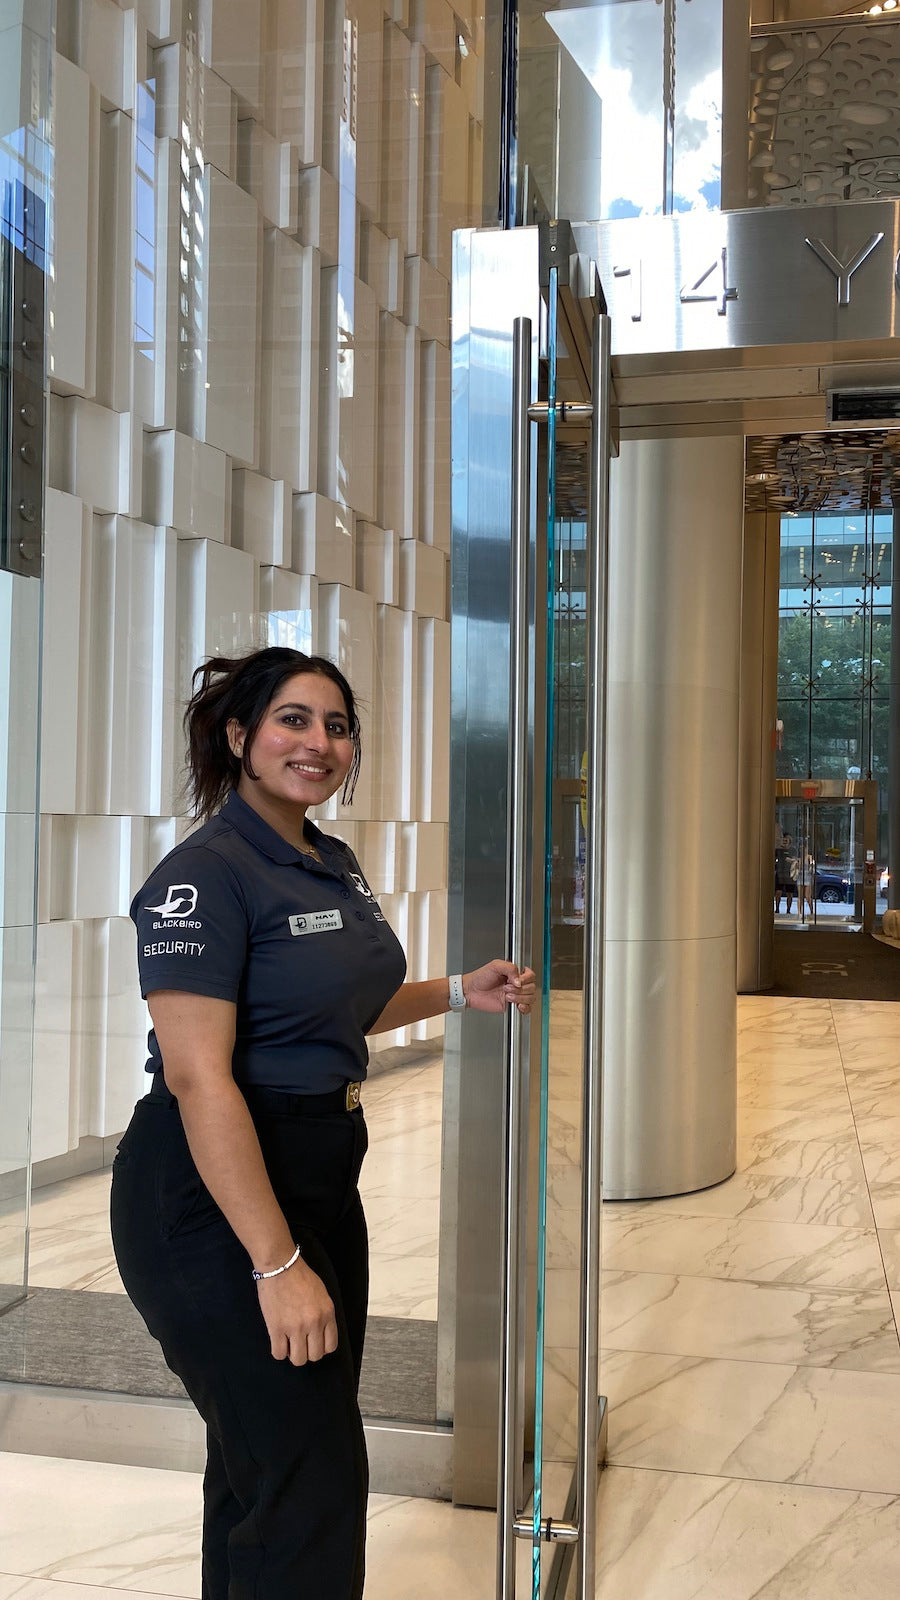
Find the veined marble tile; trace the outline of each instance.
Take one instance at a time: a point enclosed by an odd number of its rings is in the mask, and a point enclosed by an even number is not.
[[[897,1447],[896,1418],[900,1413],[900,1375],[623,1352],[604,1354],[600,1383],[610,1402],[609,1459],[613,1464],[900,1494],[900,1452]]]
[[[440,1202],[438,1197],[421,1197],[411,1203],[407,1196],[380,1196],[368,1197],[364,1202],[369,1234],[371,1254],[389,1258],[407,1255],[436,1257],[438,1251]]]
[[[900,1348],[887,1290],[851,1292],[646,1273],[604,1272],[601,1311],[603,1346],[608,1349],[627,1350],[900,1373]]]
[[[396,1136],[391,1140],[374,1141],[370,1146],[362,1171],[359,1188],[365,1205],[372,1198],[405,1196],[411,1205],[422,1197],[435,1197],[440,1194],[441,1176],[440,1151],[430,1146],[417,1150],[414,1141]]]
[[[737,1101],[739,1110],[772,1107],[806,1111],[812,1118],[823,1112],[846,1112],[850,1105],[846,1081],[842,1072],[831,1071],[820,1074],[813,1070],[804,1074],[784,1075],[767,1064],[745,1068],[738,1076]]]
[[[799,1018],[796,1026],[758,1022],[753,1026],[739,1024],[737,1039],[737,1056],[739,1065],[746,1063],[748,1059],[761,1059],[765,1052],[788,1072],[798,1071],[818,1060],[828,1067],[840,1062],[840,1048],[828,1009],[814,1017]]]
[[[104,1169],[35,1189],[32,1198],[31,1222],[33,1233],[48,1228],[91,1225],[105,1226],[108,1221],[110,1200],[111,1170]]]
[[[878,1238],[883,1258],[885,1273],[889,1289],[896,1292],[900,1292],[900,1229],[887,1229],[879,1231]]]
[[[115,1293],[124,1294],[125,1290],[117,1267],[114,1266],[107,1271],[100,1274],[87,1286],[92,1292]]]
[[[846,1096],[840,1106],[812,1113],[787,1106],[740,1106],[738,1120],[739,1137],[750,1139],[778,1136],[788,1140],[826,1142],[853,1135],[855,1125],[850,1101]]]
[[[900,1019],[897,1015],[896,1006],[884,1001],[831,1001],[834,1028],[840,1042],[857,1040],[867,1037],[874,1039],[894,1038],[900,1041]]]
[[[143,1590],[88,1586],[38,1578],[29,1578],[0,1573],[0,1600],[114,1600],[117,1595],[128,1594],[128,1600],[157,1600],[160,1590]]]
[[[871,1198],[876,1225],[880,1229],[891,1230],[900,1229],[900,1190],[893,1188],[883,1191],[873,1190]]]
[[[31,1234],[29,1257],[29,1285],[33,1287],[75,1289],[93,1287],[96,1279],[116,1268],[109,1231],[108,1220],[104,1219],[102,1224],[47,1228],[34,1228]]]
[[[369,1312],[373,1315],[419,1318],[425,1320],[435,1320],[437,1315],[438,1263],[435,1256],[407,1256],[395,1258],[382,1258],[375,1251],[370,1262]]]
[[[72,1462],[37,1456],[0,1455],[0,1572],[115,1590],[177,1596],[200,1595],[199,1534],[202,1480],[195,1474],[90,1462]]]
[[[738,1038],[749,1032],[760,1031],[779,1033],[798,1039],[828,1036],[834,1031],[829,1001],[809,998],[762,995],[738,996]]]
[[[900,1147],[891,1150],[881,1145],[869,1145],[861,1136],[862,1154],[876,1223],[879,1228],[889,1229],[900,1227]]]
[[[650,1207],[660,1212],[689,1216],[713,1215],[723,1217],[751,1216],[759,1221],[816,1223],[842,1228],[867,1230],[874,1226],[872,1210],[865,1184],[844,1186],[821,1178],[791,1178],[774,1175],[739,1172],[723,1183],[689,1194],[647,1201],[619,1202],[630,1211]]]
[[[764,1174],[817,1178],[833,1184],[852,1184],[858,1189],[864,1187],[865,1179],[857,1137],[851,1122],[847,1132],[827,1140],[813,1138],[786,1138],[780,1133],[748,1135],[743,1124],[743,1118],[739,1118],[738,1139],[738,1170]]]
[[[578,1267],[548,1267],[546,1275],[544,1310],[545,1336],[547,1348],[564,1349],[577,1349],[579,1340],[579,1313],[582,1278]]]
[[[854,1290],[883,1290],[884,1270],[874,1231],[845,1230],[821,1225],[763,1222],[748,1218],[654,1216],[645,1209],[637,1217],[611,1217],[603,1227],[602,1254],[604,1268],[614,1271],[650,1272]]]
[[[597,1600],[788,1600],[882,1600],[897,1592],[900,1575],[900,1500],[894,1497],[808,1487],[785,1489],[782,1485],[611,1467],[602,1475],[599,1496],[598,1577]]]
[[[495,1593],[496,1518],[494,1513],[455,1507],[447,1503],[373,1495],[369,1503],[365,1600],[446,1600],[449,1595],[465,1596],[467,1600],[492,1600]]]
[[[0,1454],[0,1551],[9,1555],[8,1530],[16,1529],[17,1547],[29,1572],[42,1568],[43,1576],[0,1570],[0,1600],[111,1600],[117,1593],[142,1600],[162,1595],[196,1597],[200,1595],[200,1475]],[[495,1515],[430,1501],[373,1495],[369,1501],[366,1600],[443,1600],[448,1593],[464,1594],[468,1600],[494,1600]],[[172,1566],[172,1543],[183,1538],[192,1549],[189,1565]],[[120,1555],[124,1546],[144,1571],[141,1584]],[[94,1579],[71,1575],[98,1569]]]

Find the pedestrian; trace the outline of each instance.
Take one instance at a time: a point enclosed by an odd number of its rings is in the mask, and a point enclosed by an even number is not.
[[[366,1075],[366,1036],[467,1006],[486,1012],[531,1011],[535,974],[500,958],[464,974],[405,983],[405,957],[350,849],[312,824],[307,811],[340,791],[349,804],[360,764],[360,728],[352,689],[330,660],[270,647],[237,659],[212,658],[197,670],[185,719],[190,795],[199,826],[155,868],[133,901],[141,985],[150,1010],[149,1093],[140,1100],[114,1160],[112,1236],[124,1286],[207,1425],[202,1564],[202,1600],[358,1600],[363,1588],[367,1465],[357,1394],[366,1319],[367,1240],[357,1181],[368,1140],[359,1092]]]

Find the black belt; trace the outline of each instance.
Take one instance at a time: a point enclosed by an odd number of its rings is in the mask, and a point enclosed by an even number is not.
[[[339,1088],[322,1094],[308,1094],[249,1084],[239,1085],[249,1106],[290,1115],[318,1115],[357,1110],[360,1105],[360,1082],[348,1082]],[[158,1071],[152,1076],[150,1092],[152,1096],[174,1099],[165,1083],[162,1071]]]

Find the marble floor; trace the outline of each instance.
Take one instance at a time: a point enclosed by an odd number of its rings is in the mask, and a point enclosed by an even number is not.
[[[604,1207],[603,1383],[610,1400],[609,1465],[601,1480],[597,1600],[879,1600],[900,1590],[900,1005],[752,997],[739,1002],[739,1171],[716,1189],[667,1201]],[[115,1594],[198,1596],[199,1479],[188,1474],[0,1454],[0,1600],[111,1600]],[[368,1199],[376,1257],[387,1263],[378,1292],[392,1290],[384,1312],[398,1315],[398,1290],[409,1315],[431,1315],[436,1255],[438,1064],[423,1064],[413,1076],[372,1083],[366,1106],[375,1130]],[[427,1502],[372,1497],[367,1600],[425,1600],[457,1594],[490,1600],[493,1590],[493,1517]],[[70,1191],[45,1197],[70,1224],[82,1280],[113,1291],[110,1262],[89,1254],[87,1239],[102,1212],[96,1180],[82,1180],[85,1208],[72,1211]],[[35,1211],[37,1281],[60,1283],[48,1239],[41,1259],[42,1199]],[[397,1263],[413,1261],[405,1279]]]

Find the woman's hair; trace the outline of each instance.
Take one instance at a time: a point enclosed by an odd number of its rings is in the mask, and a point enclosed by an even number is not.
[[[353,693],[342,672],[328,658],[282,647],[269,647],[239,658],[211,657],[192,673],[193,692],[184,716],[188,772],[186,791],[195,818],[208,821],[238,782],[242,769],[250,779],[256,778],[251,761],[254,738],[270,704],[286,680],[299,674],[316,674],[331,680],[341,692],[345,705],[354,755],[343,789],[342,803],[351,804],[360,768],[361,752],[360,725]],[[231,751],[227,725],[233,720],[245,731],[241,757]]]

